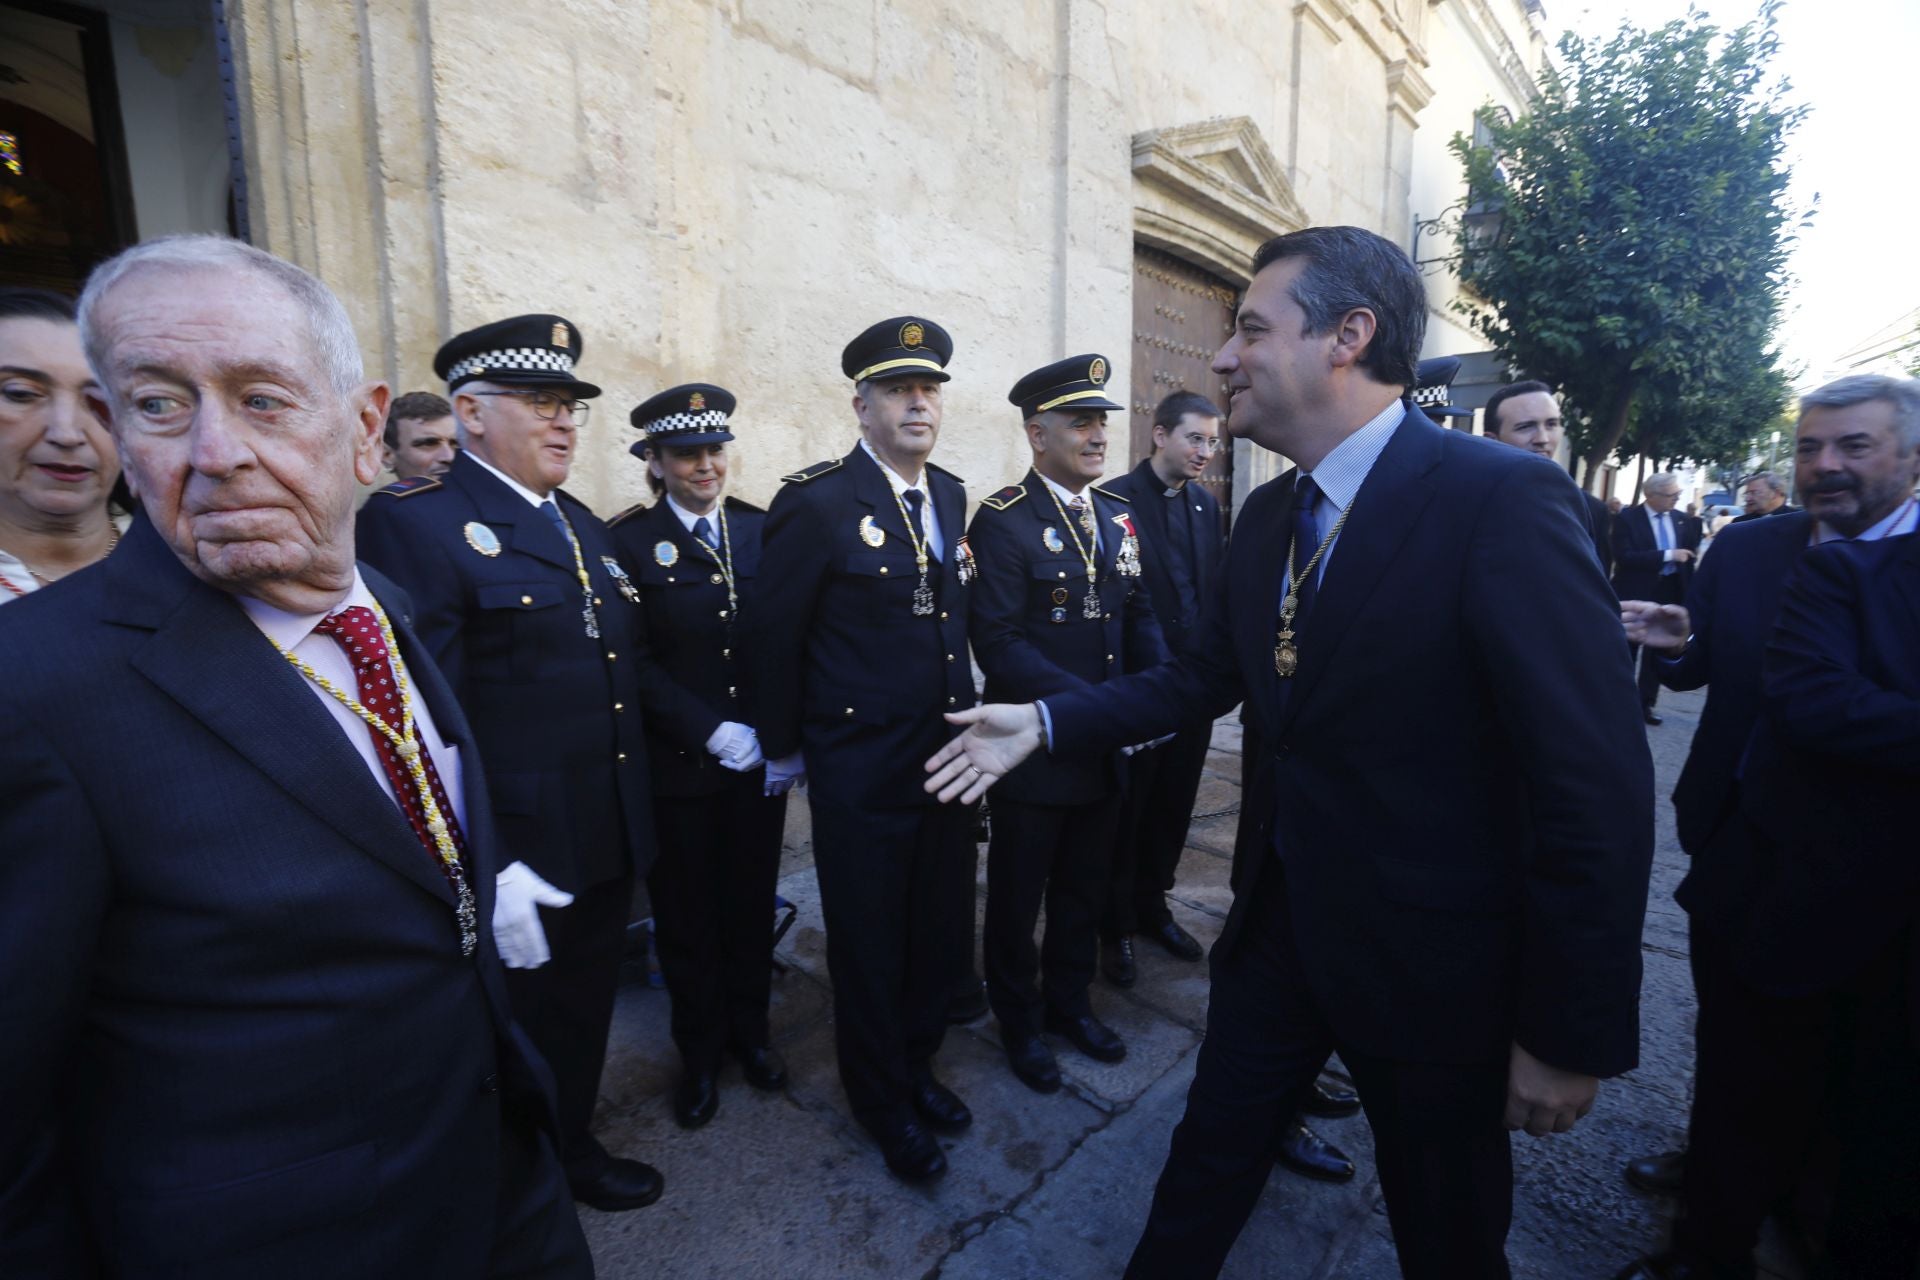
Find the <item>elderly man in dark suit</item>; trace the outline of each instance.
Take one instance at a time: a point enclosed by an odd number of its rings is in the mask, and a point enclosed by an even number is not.
[[[1793,514],[1801,509],[1789,503],[1786,485],[1779,476],[1769,470],[1754,474],[1742,487],[1743,514],[1734,518],[1731,523],[1736,524],[1754,521],[1776,514]]]
[[[94,410],[108,419],[144,508],[115,555],[0,616],[0,960],[0,1272],[10,1277],[590,1276],[591,1264],[551,1148],[543,1066],[511,1025],[489,918],[495,841],[472,732],[387,580],[355,569],[352,515],[357,485],[376,478],[387,388],[364,381],[346,313],[317,280],[255,248],[208,236],[145,244],[98,268],[82,301],[82,329],[103,389]]]
[[[1411,382],[1427,304],[1417,271],[1396,246],[1357,228],[1313,228],[1266,243],[1216,368],[1231,386],[1230,429],[1295,460],[1299,468],[1255,491],[1243,508],[1199,646],[1160,668],[1024,706],[994,705],[947,717],[971,728],[929,760],[929,787],[948,797],[975,797],[1048,738],[1052,751],[1076,753],[1143,739],[1245,700],[1247,786],[1233,872],[1235,902],[1214,956],[1209,1030],[1130,1276],[1214,1275],[1265,1184],[1276,1134],[1293,1116],[1330,1049],[1351,1069],[1375,1135],[1378,1169],[1402,1266],[1408,1277],[1503,1276],[1512,1193],[1508,1129],[1563,1133],[1593,1106],[1599,1080],[1636,1064],[1641,925],[1652,849],[1651,763],[1633,708],[1613,597],[1594,558],[1580,496],[1564,472],[1520,452],[1435,426],[1400,395]]]
[[[1613,584],[1619,599],[1645,600],[1661,604],[1679,604],[1684,600],[1693,575],[1704,528],[1698,518],[1675,510],[1680,491],[1679,479],[1669,473],[1655,473],[1643,485],[1643,503],[1623,510],[1612,522]],[[1661,680],[1657,657],[1643,654],[1638,645],[1630,647],[1638,667],[1638,686],[1644,722],[1656,726],[1663,722],[1654,710]]]

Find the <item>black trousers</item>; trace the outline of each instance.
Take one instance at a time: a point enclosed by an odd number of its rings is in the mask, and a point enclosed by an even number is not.
[[[1629,645],[1631,660],[1637,664],[1637,683],[1643,708],[1650,709],[1655,706],[1660,688],[1660,656],[1637,645]],[[1660,604],[1683,604],[1684,594],[1680,585],[1680,574],[1657,576],[1651,599]]]
[[[1695,921],[1690,924],[1690,958],[1697,996],[1695,1096],[1689,1122],[1688,1152],[1680,1211],[1673,1233],[1673,1250],[1691,1260],[1750,1271],[1763,1222],[1794,1193],[1823,1118],[1832,1022],[1832,1001],[1826,996],[1786,998],[1759,992],[1737,974],[1731,947],[1712,928]]]
[[[559,1127],[559,1156],[569,1182],[591,1180],[610,1157],[589,1130],[603,1068],[632,892],[631,876],[582,888],[569,907],[539,909],[552,959],[537,970],[506,969],[506,984],[514,1015],[547,1061],[555,1078]]]
[[[760,1048],[769,1042],[768,1011],[771,989],[773,900],[778,874],[787,798],[763,796],[764,771],[729,774],[721,791],[696,797],[655,796],[654,809],[660,852],[648,876],[659,962],[671,997],[671,1033],[689,1072],[717,1071],[723,1050]]]
[[[1105,897],[1109,862],[1120,815],[1120,796],[1116,794],[1080,806],[1050,806],[1003,799],[995,802],[988,856],[988,888],[983,943],[988,1000],[1008,1037],[1025,1037],[1040,1032],[1047,1009],[1075,1018],[1091,1012],[1087,993],[1096,969],[1099,919]],[[1044,943],[1036,949],[1034,935],[1043,901],[1047,912]]]
[[[833,988],[836,1045],[842,1083],[856,1118],[871,1127],[910,1119],[909,1088],[915,1076],[928,1071],[946,1030],[945,1011],[973,924],[972,836],[975,817],[972,807],[928,805],[888,810],[860,809],[822,798],[816,791],[811,797],[815,862],[827,932],[827,960]]]
[[[592,1280],[594,1266],[563,1171],[546,1134],[529,1119],[516,1119],[510,1107],[503,1117],[500,1189],[496,1205],[493,1240],[484,1276],[489,1280]]]
[[[1172,919],[1164,896],[1172,888],[1186,838],[1211,737],[1211,725],[1203,725],[1177,733],[1171,741],[1130,758],[1101,931],[1109,939],[1156,928]]]
[[[1411,1280],[1502,1280],[1510,1274],[1503,1247],[1511,1219],[1512,1159],[1504,1120],[1507,1062],[1460,1065],[1399,1061],[1372,1056],[1338,1041],[1306,987],[1288,914],[1287,892],[1277,868],[1269,865],[1255,885],[1244,929],[1234,950],[1214,949],[1208,1026],[1182,1120],[1176,1128],[1146,1226],[1125,1274],[1133,1280],[1195,1280],[1216,1275],[1269,1177],[1281,1126],[1291,1121],[1331,1050],[1338,1050],[1354,1079],[1375,1137],[1378,1171],[1403,1274]]]

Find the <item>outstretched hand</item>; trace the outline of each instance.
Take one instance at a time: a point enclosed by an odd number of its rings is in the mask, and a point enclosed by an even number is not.
[[[947,721],[967,728],[937,752],[924,766],[931,776],[924,787],[943,803],[976,801],[998,780],[1042,746],[1041,716],[1036,705],[989,704],[946,715]]]
[[[1688,611],[1684,606],[1675,604],[1659,604],[1647,601],[1627,600],[1620,603],[1620,616],[1628,643],[1643,645],[1658,651],[1677,653],[1685,649],[1692,628]]]

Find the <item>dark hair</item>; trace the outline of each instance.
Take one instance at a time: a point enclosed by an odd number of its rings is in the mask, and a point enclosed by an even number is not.
[[[1416,382],[1415,368],[1424,336],[1428,303],[1421,277],[1404,251],[1379,235],[1356,226],[1310,227],[1270,239],[1259,248],[1252,263],[1254,275],[1274,263],[1299,256],[1309,263],[1291,287],[1291,297],[1307,316],[1303,335],[1327,334],[1351,311],[1364,308],[1373,314],[1377,330],[1358,363],[1382,383],[1407,388]]]
[[[52,290],[23,286],[0,287],[0,319],[19,318],[44,319],[72,323],[77,319],[74,300]]]
[[[402,394],[391,403],[383,435],[384,442],[390,448],[399,448],[398,423],[405,420],[432,421],[453,415],[452,406],[446,399],[432,392],[416,391]]]
[[[1220,409],[1209,399],[1200,393],[1189,391],[1178,391],[1168,395],[1155,407],[1152,420],[1152,425],[1172,431],[1188,413],[1217,419],[1223,416]]]
[[[1484,421],[1489,434],[1499,437],[1501,430],[1500,409],[1506,401],[1521,395],[1536,393],[1552,394],[1552,388],[1546,383],[1536,380],[1527,380],[1501,386],[1489,398],[1484,407]]]

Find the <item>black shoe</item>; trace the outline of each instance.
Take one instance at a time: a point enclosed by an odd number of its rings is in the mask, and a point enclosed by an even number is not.
[[[900,1179],[910,1182],[924,1182],[938,1177],[947,1171],[947,1162],[938,1144],[917,1121],[906,1120],[868,1127],[880,1147],[888,1168]]]
[[[1015,1075],[1030,1088],[1042,1093],[1053,1093],[1061,1087],[1061,1078],[1057,1063],[1051,1050],[1037,1034],[1021,1037],[1008,1036],[1006,1046],[1008,1061]]]
[[[1091,1014],[1072,1017],[1049,1012],[1045,1022],[1046,1031],[1064,1036],[1087,1056],[1103,1062],[1119,1062],[1127,1056],[1125,1047],[1118,1034]]]
[[[1337,1147],[1317,1135],[1297,1118],[1288,1125],[1275,1156],[1276,1163],[1311,1179],[1335,1183],[1349,1182],[1355,1175],[1355,1167],[1351,1159]]]
[[[683,1074],[675,1090],[673,1101],[673,1111],[676,1122],[684,1129],[697,1129],[710,1121],[717,1111],[718,1097],[716,1076],[711,1070]]]
[[[1643,709],[1643,715],[1645,723],[1650,726],[1659,726],[1663,724],[1663,720],[1650,706]]]
[[[961,1099],[929,1073],[916,1080],[911,1087],[911,1100],[915,1112],[930,1129],[943,1133],[956,1133],[968,1127],[972,1119],[971,1112]]]
[[[1615,1275],[1614,1280],[1753,1280],[1756,1273],[1752,1263],[1739,1267],[1692,1261],[1671,1253],[1642,1256]]]
[[[973,1022],[986,1014],[989,1007],[983,981],[970,991],[950,999],[945,1012],[946,1021],[951,1025],[962,1025]]]
[[[1108,981],[1117,987],[1130,988],[1136,984],[1137,970],[1132,936],[1124,935],[1115,941],[1103,941],[1101,948],[1102,970]]]
[[[1320,1077],[1315,1083],[1301,1107],[1302,1114],[1322,1119],[1337,1119],[1349,1117],[1359,1112],[1361,1108],[1359,1096],[1354,1090],[1328,1081],[1325,1077]]]
[[[571,1183],[571,1194],[576,1201],[606,1212],[616,1212],[646,1207],[660,1199],[664,1189],[664,1180],[659,1171],[637,1160],[609,1158],[593,1177]]]
[[[784,1088],[788,1081],[788,1071],[783,1059],[776,1049],[765,1045],[736,1051],[747,1083],[755,1089],[766,1092],[776,1092]]]
[[[1685,1161],[1685,1151],[1669,1151],[1657,1155],[1638,1158],[1628,1162],[1623,1171],[1628,1184],[1638,1190],[1655,1195],[1678,1195],[1682,1189]]]
[[[1200,943],[1173,920],[1169,919],[1159,925],[1144,931],[1144,935],[1161,945],[1173,957],[1186,961],[1196,961],[1202,958],[1204,951]]]

